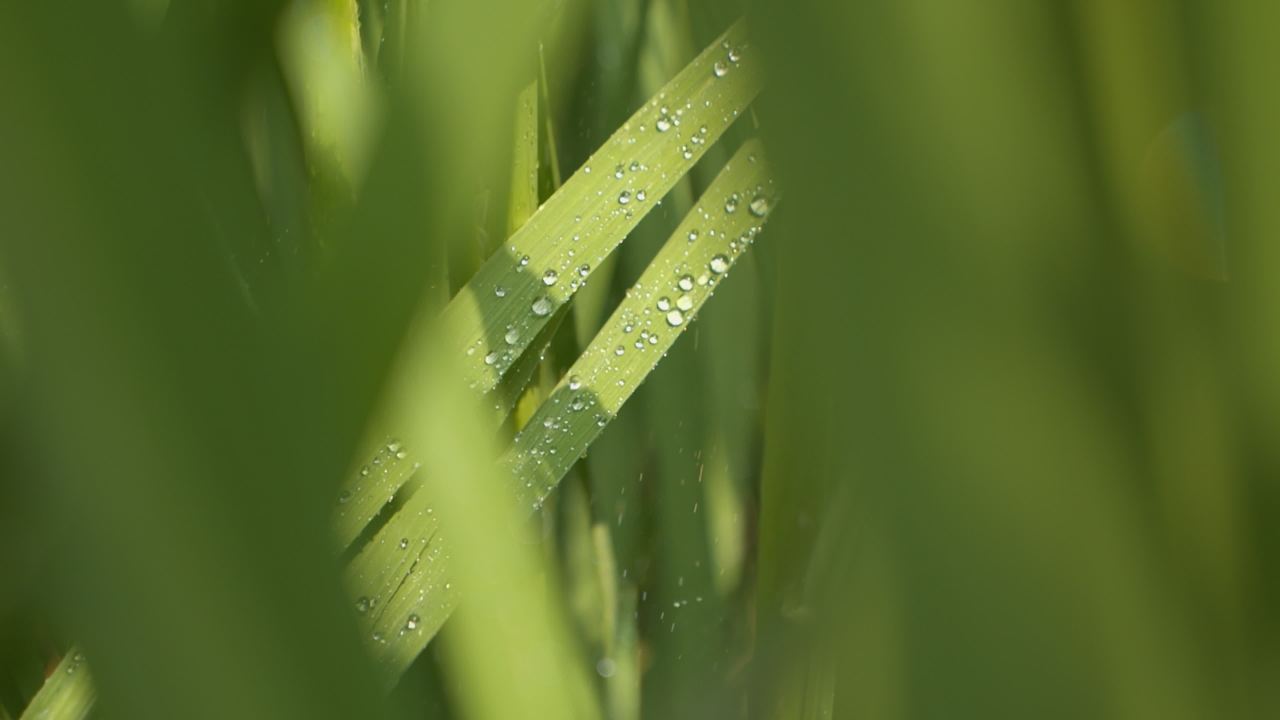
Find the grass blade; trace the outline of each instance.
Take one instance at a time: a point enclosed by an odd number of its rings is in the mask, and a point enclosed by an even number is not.
[[[444,311],[443,320],[451,345],[465,350],[462,381],[479,391],[490,391],[558,307],[567,302],[596,267],[716,141],[757,94],[760,85],[756,59],[745,50],[745,26],[738,23],[704,51],[644,106],[552,196],[494,257],[490,259]]]
[[[84,663],[83,655],[77,647],[71,647],[22,714],[21,720],[76,720],[87,716],[93,705],[96,697],[88,667]]]
[[[727,165],[661,250],[577,362],[506,453],[504,461],[519,482],[515,493],[527,507],[537,508],[682,333],[762,227],[774,201],[773,182],[758,141],[747,142]]]
[[[515,365],[549,321],[658,200],[677,183],[757,95],[760,85],[757,63],[745,49],[745,27],[740,21],[719,37],[642,108],[537,211],[481,269],[445,309],[442,320],[449,345],[465,352],[461,382],[486,393]],[[370,459],[341,493],[336,525],[339,545],[345,548],[356,539],[415,470],[411,463],[397,462],[397,452],[384,449],[399,442],[387,431],[375,434],[362,455]],[[406,427],[420,410],[417,394],[403,391],[438,338],[429,332],[414,332],[404,354],[392,406],[384,412],[380,428]],[[547,272],[555,272],[555,282],[549,287],[543,283]],[[621,192],[629,193],[626,205],[618,204]]]

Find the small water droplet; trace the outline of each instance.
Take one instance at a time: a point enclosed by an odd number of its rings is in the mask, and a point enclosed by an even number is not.
[[[658,310],[662,312],[668,312],[671,308],[671,303],[669,297],[663,296],[657,300],[656,306]]]
[[[579,377],[575,375],[569,377],[568,384],[568,388],[573,391],[578,390],[581,386],[581,382]]]
[[[356,600],[355,607],[358,613],[363,614],[367,613],[374,603],[366,596],[361,596]]]
[[[637,201],[644,202],[647,198],[647,194],[645,190],[641,189],[636,192],[636,197]]]
[[[620,356],[625,355],[625,347],[622,345],[618,345],[615,349],[615,355]]]
[[[684,323],[684,318],[683,313],[678,309],[674,309],[667,313],[666,319],[669,326],[676,327]]]
[[[698,238],[699,234],[697,230],[690,230],[688,234],[688,238],[689,242],[695,242]]]
[[[546,296],[542,296],[533,302],[531,308],[534,315],[541,317],[549,315],[552,309],[552,304],[550,298]]]
[[[494,289],[494,293],[496,297],[500,298],[504,298],[507,294],[507,289],[501,286],[496,286]]]
[[[407,619],[405,627],[406,629],[411,631],[417,629],[420,623],[420,617],[416,614],[410,614]]]
[[[545,286],[552,286],[558,281],[558,273],[553,269],[549,269],[543,274],[542,281]]]
[[[519,330],[511,326],[506,332],[504,336],[504,341],[510,345],[514,345],[519,339]]]
[[[737,193],[733,193],[726,201],[724,208],[726,213],[732,214],[737,210],[740,199],[740,197]]]
[[[655,128],[659,133],[664,133],[671,128],[671,120],[666,115],[662,115],[655,121]]]
[[[407,549],[409,545],[409,541],[408,538],[402,538],[399,542],[399,549]]]
[[[718,78],[724,77],[728,73],[729,69],[728,65],[722,61],[716,61],[713,66],[713,75]]]
[[[581,278],[586,278],[590,273],[590,268],[588,264],[581,264],[578,269],[578,273]]]
[[[491,366],[497,362],[498,354],[495,350],[485,355],[484,360],[485,364]]]
[[[616,666],[613,660],[609,658],[602,658],[597,662],[596,669],[599,676],[607,679],[613,677],[616,671]]]
[[[731,48],[728,50],[727,57],[731,63],[736,64],[740,61],[741,57],[740,50],[737,48]]]
[[[338,504],[344,504],[350,500],[351,494],[349,490],[343,490],[338,497]]]
[[[620,205],[624,205],[628,204],[631,200],[631,195],[630,191],[624,190],[619,194],[618,198],[618,202]]]
[[[770,202],[768,198],[763,195],[757,195],[751,202],[748,207],[749,210],[753,216],[760,218],[764,217],[770,211]]]
[[[729,262],[727,257],[722,254],[718,254],[711,259],[708,266],[713,273],[720,274],[726,272],[729,268]]]

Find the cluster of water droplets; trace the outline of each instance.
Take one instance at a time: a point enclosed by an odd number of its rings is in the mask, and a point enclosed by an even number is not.
[[[358,470],[355,481],[342,489],[337,498],[338,506],[344,506],[357,494],[363,491],[366,487],[383,485],[395,475],[401,480],[407,477],[400,463],[408,458],[408,454],[399,440],[392,438],[377,450],[371,459]],[[409,474],[419,469],[420,463],[414,462],[409,469]],[[391,502],[394,497],[394,493],[389,493],[384,502]],[[339,517],[345,516],[345,509],[339,509]]]

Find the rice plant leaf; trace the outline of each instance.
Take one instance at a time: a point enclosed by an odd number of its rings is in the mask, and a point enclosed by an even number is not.
[[[516,481],[515,493],[526,506],[536,509],[627,400],[697,314],[735,262],[753,242],[776,201],[776,192],[760,143],[751,140],[739,150],[678,227],[583,354],[502,458]]]
[[[612,136],[507,242],[504,251],[493,256],[445,309],[442,320],[450,343],[465,352],[462,381],[483,393],[492,389],[557,307],[567,302],[591,273],[724,132],[759,92],[758,58],[744,49],[746,27],[739,22],[697,57]]]
[[[87,716],[96,698],[89,670],[79,649],[71,647],[20,716],[22,720],[75,720]]]
[[[663,195],[671,189],[746,108],[760,90],[759,60],[746,48],[746,27],[741,21],[730,27],[625,123],[480,269],[445,309],[441,320],[447,344],[463,355],[461,382],[480,392],[489,392],[509,372],[552,318]],[[341,492],[335,527],[340,548],[356,540],[415,469],[387,447],[400,444],[390,430],[375,431],[361,456],[368,458]],[[392,403],[376,427],[392,429],[408,425],[420,410],[418,396],[402,390],[422,363],[417,357],[432,351],[439,338],[430,332],[411,332],[401,365],[409,377],[392,380]]]
[[[592,343],[538,410],[502,458],[524,513],[539,506],[687,327],[758,234],[776,201],[776,192],[760,143],[750,140],[733,157],[664,246]],[[456,607],[457,596],[448,572],[449,552],[435,540],[441,523],[431,504],[430,493],[418,488],[348,566],[348,583],[359,595],[356,606],[365,614],[374,656],[394,680],[423,649]],[[415,633],[403,633],[406,619],[412,617]]]

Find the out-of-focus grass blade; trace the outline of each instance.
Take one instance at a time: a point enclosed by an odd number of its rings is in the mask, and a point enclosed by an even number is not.
[[[21,720],[74,720],[88,716],[96,697],[89,670],[79,649],[72,646],[21,715]]]
[[[738,23],[711,45],[638,112],[564,184],[475,276],[444,311],[444,322],[452,344],[465,352],[462,381],[481,391],[491,390],[556,308],[568,301],[591,272],[721,135],[759,91],[757,61],[745,49],[745,27]]]
[[[525,505],[536,509],[668,350],[761,229],[776,196],[759,142],[751,141],[738,151],[631,289],[622,303],[526,428],[520,432],[503,459],[518,482],[517,495]]]

